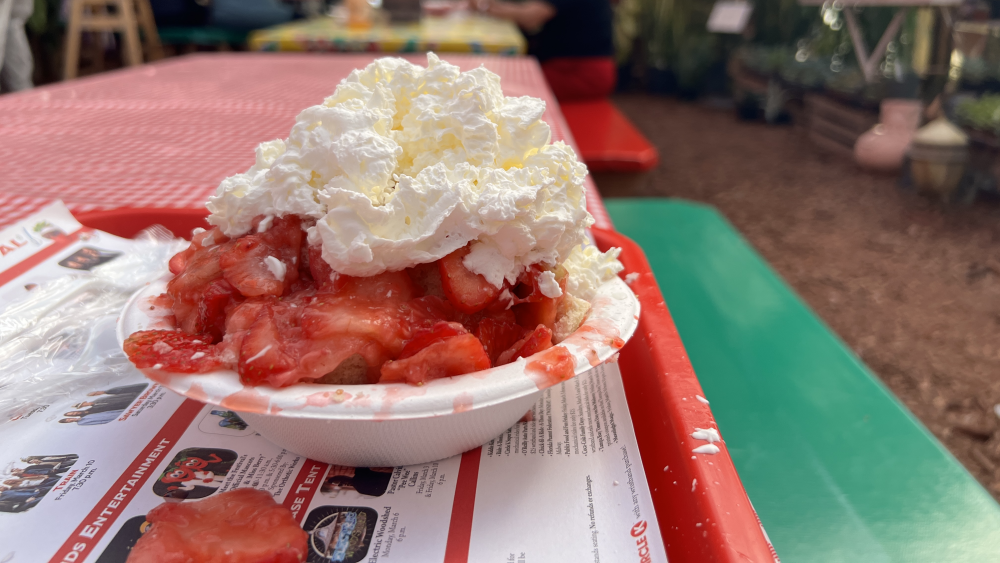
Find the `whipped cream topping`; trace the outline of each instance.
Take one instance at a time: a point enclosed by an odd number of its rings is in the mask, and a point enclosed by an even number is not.
[[[226,178],[208,203],[209,221],[231,238],[250,232],[253,217],[296,214],[317,220],[307,233],[310,244],[322,243],[322,257],[338,274],[370,276],[440,259],[473,241],[463,264],[499,288],[505,279],[513,283],[526,266],[540,263],[551,267],[563,262],[585,240],[585,229],[594,222],[587,210],[583,182],[587,172],[570,147],[560,142],[550,143],[550,128],[542,119],[545,103],[532,97],[503,97],[499,77],[482,67],[465,72],[429,53],[426,68],[395,58],[378,59],[363,70],[354,70],[323,103],[300,112],[287,140],[268,141],[257,147],[255,164],[246,172]],[[588,248],[575,260],[568,291],[585,299],[613,268],[614,257]],[[558,296],[559,289],[553,278],[542,290]],[[581,272],[592,266],[604,271]]]
[[[568,272],[566,288],[567,292],[577,297],[588,301],[592,301],[599,287],[605,282],[611,279],[624,269],[622,265],[617,259],[621,251],[621,248],[612,248],[603,253],[594,246],[581,246],[574,248],[562,265]]]

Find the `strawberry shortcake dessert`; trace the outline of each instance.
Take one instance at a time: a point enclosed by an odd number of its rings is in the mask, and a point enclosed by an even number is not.
[[[173,311],[174,329],[136,331],[125,342],[125,351],[137,367],[192,374],[231,369],[248,385],[418,383],[503,365],[552,347],[575,331],[585,319],[598,287],[621,271],[616,248],[603,253],[589,243],[586,229],[594,222],[586,209],[584,179],[587,171],[567,144],[550,142],[550,128],[542,119],[545,102],[531,97],[504,97],[498,76],[482,67],[464,72],[429,53],[427,68],[394,58],[381,59],[349,75],[323,103],[300,112],[287,139],[262,143],[256,150],[256,163],[246,172],[224,179],[208,203],[210,230],[194,233],[190,246],[172,258],[166,293],[160,297]]]

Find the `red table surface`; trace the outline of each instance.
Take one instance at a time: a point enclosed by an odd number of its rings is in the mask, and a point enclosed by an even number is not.
[[[257,143],[287,136],[300,110],[320,103],[352,69],[366,67],[377,55],[247,54],[232,53],[186,56],[0,97],[0,211],[0,227],[11,223],[60,198],[75,212],[125,207],[200,208],[224,177],[247,170],[253,163]],[[575,144],[537,62],[531,58],[447,54],[441,57],[465,70],[483,65],[500,76],[506,96],[535,96],[548,102],[545,118],[552,128],[553,139]],[[587,179],[589,208],[600,227],[612,226],[592,181]],[[425,64],[425,55],[407,56],[417,64]]]

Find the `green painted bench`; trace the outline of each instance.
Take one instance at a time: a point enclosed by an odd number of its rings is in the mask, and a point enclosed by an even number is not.
[[[1000,506],[802,301],[718,212],[705,205],[662,199],[605,199],[616,229],[638,242],[646,253],[745,488],[783,562],[890,562],[925,563],[1000,561]]]

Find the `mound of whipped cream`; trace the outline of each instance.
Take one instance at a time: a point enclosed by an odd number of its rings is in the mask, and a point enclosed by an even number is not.
[[[231,238],[248,233],[254,216],[296,214],[317,220],[307,233],[310,244],[322,243],[322,256],[335,272],[353,276],[370,276],[440,259],[475,240],[463,264],[499,288],[505,279],[512,284],[527,265],[566,265],[570,275],[570,292],[584,299],[602,282],[622,270],[614,250],[602,254],[588,245],[585,231],[594,221],[586,209],[584,181],[587,171],[570,147],[561,142],[550,143],[550,127],[541,119],[546,103],[532,97],[504,97],[498,76],[482,67],[464,73],[430,53],[426,68],[395,58],[378,59],[363,70],[354,70],[323,103],[300,112],[287,139],[264,142],[256,148],[256,162],[247,172],[226,178],[208,203],[209,221]]]

